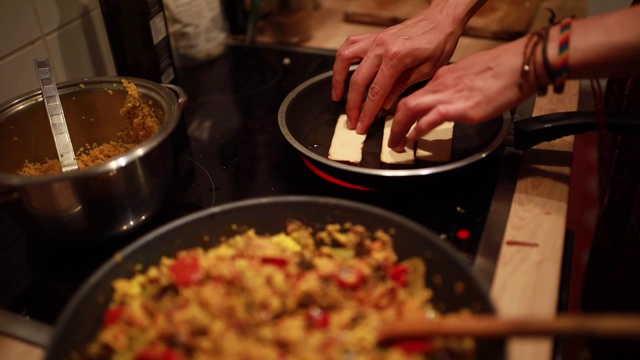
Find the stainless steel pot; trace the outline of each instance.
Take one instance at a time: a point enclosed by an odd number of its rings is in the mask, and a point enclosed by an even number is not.
[[[137,227],[157,211],[172,180],[174,165],[170,135],[176,127],[187,98],[183,90],[176,86],[160,84],[138,78],[124,78],[136,85],[145,101],[153,108],[162,125],[159,131],[135,148],[108,162],[87,168],[59,174],[35,176],[22,176],[17,173],[27,160],[34,162],[57,158],[55,147],[40,90],[33,90],[0,105],[0,201],[9,207],[19,222],[45,232],[48,236],[76,241],[90,242],[126,232]],[[122,77],[97,77],[60,83],[58,87],[71,139],[75,150],[87,144],[101,144],[118,138],[118,132],[130,124],[119,114],[127,94],[121,83]]]

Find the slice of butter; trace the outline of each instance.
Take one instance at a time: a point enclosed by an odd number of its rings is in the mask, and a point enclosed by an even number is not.
[[[346,114],[341,114],[338,119],[334,132],[328,154],[328,159],[343,162],[359,165],[362,159],[362,153],[364,142],[366,138],[366,134],[357,134],[355,130],[350,130],[347,126],[347,118]]]
[[[414,164],[415,160],[414,145],[414,141],[407,141],[403,152],[397,152],[387,146],[390,135],[393,116],[387,116],[384,125],[382,145],[380,157],[380,162],[387,164],[405,164],[407,165]]]
[[[437,127],[417,141],[416,158],[423,161],[436,162],[446,162],[451,160],[454,123],[452,122],[445,122]]]

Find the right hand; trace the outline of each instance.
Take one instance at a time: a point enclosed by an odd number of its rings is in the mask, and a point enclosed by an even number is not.
[[[332,100],[339,101],[344,95],[346,80],[351,64],[361,62],[351,77],[348,90],[346,112],[348,119],[348,127],[355,130],[360,134],[366,133],[378,111],[383,107],[390,108],[398,97],[412,84],[431,78],[437,69],[449,62],[465,24],[452,19],[443,14],[428,8],[418,15],[400,24],[391,27],[380,33],[349,36],[339,49],[333,69],[333,79]]]

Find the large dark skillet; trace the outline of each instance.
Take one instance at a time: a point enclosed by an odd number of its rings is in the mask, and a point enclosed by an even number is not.
[[[137,266],[147,267],[158,262],[162,256],[174,256],[178,250],[199,246],[208,247],[215,246],[217,241],[203,242],[204,235],[213,240],[243,230],[243,225],[255,228],[259,233],[274,233],[282,231],[286,220],[297,219],[311,226],[320,227],[328,223],[348,221],[364,225],[369,229],[395,229],[395,248],[401,258],[419,256],[426,260],[427,266],[426,285],[434,289],[434,303],[441,311],[456,311],[464,308],[483,313],[493,313],[494,309],[489,299],[487,290],[451,246],[445,243],[433,232],[414,222],[396,214],[370,205],[340,199],[308,196],[280,196],[248,200],[207,209],[179,219],[148,234],[122,250],[120,260],[112,259],[99,268],[84,284],[67,305],[56,323],[52,340],[47,349],[47,359],[65,359],[71,351],[78,350],[87,344],[97,333],[110,297],[112,293],[111,284],[115,278],[133,276]],[[479,359],[502,359],[504,346],[502,341],[479,342]],[[459,293],[454,290],[454,283],[464,283],[464,291]],[[238,225],[240,229],[232,230],[232,224]]]

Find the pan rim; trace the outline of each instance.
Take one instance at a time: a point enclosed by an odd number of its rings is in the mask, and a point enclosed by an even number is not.
[[[511,116],[509,111],[502,113],[502,125],[498,134],[487,146],[471,155],[456,161],[451,162],[441,165],[427,167],[408,169],[378,169],[361,167],[338,162],[330,160],[326,157],[317,154],[301,144],[293,135],[289,130],[286,121],[286,113],[291,103],[300,93],[313,84],[317,82],[333,75],[331,70],[315,76],[307,80],[299,85],[287,95],[281,104],[278,113],[278,124],[281,131],[286,140],[296,149],[305,156],[327,166],[348,172],[352,172],[364,175],[384,178],[389,177],[393,178],[398,177],[409,177],[420,176],[443,173],[463,167],[485,158],[504,142],[511,128]],[[356,64],[349,69],[352,71],[358,66]]]

